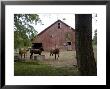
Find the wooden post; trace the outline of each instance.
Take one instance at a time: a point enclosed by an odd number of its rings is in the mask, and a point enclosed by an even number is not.
[[[37,60],[37,56],[34,56],[34,60]]]
[[[88,76],[95,76],[97,75],[97,71],[96,64],[93,51],[92,42],[92,14],[76,14],[75,17],[75,26],[76,34],[75,32],[76,42],[76,56],[79,70],[81,74],[81,75]]]
[[[38,56],[34,56],[34,60],[40,60],[38,61],[42,60],[41,61],[44,60],[45,60],[45,55],[36,55]]]

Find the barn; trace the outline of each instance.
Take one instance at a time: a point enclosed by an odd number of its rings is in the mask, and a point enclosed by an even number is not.
[[[45,51],[49,51],[51,49],[58,48],[63,51],[66,50],[75,50],[75,29],[73,29],[73,28],[62,21],[60,20],[58,20],[52,24],[41,32],[33,39],[32,44],[41,44],[43,47]]]

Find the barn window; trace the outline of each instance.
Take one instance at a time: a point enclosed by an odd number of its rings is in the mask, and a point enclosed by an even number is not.
[[[71,46],[71,42],[67,42],[69,46],[70,44]]]
[[[53,38],[53,35],[50,35],[51,38]]]
[[[61,27],[61,23],[59,21],[58,25],[58,29],[62,28]]]

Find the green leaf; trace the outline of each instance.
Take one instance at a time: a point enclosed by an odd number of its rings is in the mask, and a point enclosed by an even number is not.
[[[31,39],[36,36],[34,35],[37,35],[37,30],[36,32],[35,28],[31,25],[35,23],[35,24],[40,20],[41,21],[39,17],[39,15],[35,14],[14,14],[14,48],[17,48],[26,46],[30,46],[31,42]]]

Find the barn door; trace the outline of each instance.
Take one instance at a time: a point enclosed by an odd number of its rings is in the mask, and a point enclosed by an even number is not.
[[[72,42],[68,41],[70,42],[67,42],[67,51],[71,51],[72,49]]]
[[[38,48],[42,47],[42,43],[32,43],[32,48],[35,49],[40,49]]]
[[[66,44],[67,48],[67,51],[71,51],[72,49],[72,41],[71,43],[72,39],[72,34],[69,32],[68,31],[65,35]]]

